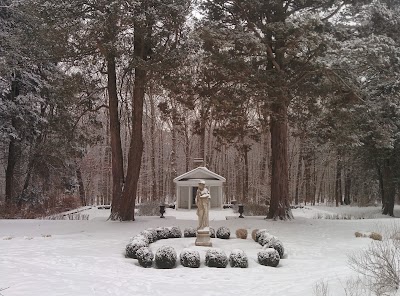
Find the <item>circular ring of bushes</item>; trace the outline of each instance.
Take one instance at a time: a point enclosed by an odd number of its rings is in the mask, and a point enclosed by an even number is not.
[[[177,254],[174,248],[169,246],[163,246],[158,249],[155,256],[148,245],[161,239],[178,238],[182,238],[182,232],[179,227],[174,226],[172,227],[167,227],[149,228],[140,232],[140,233],[132,238],[126,247],[126,257],[130,258],[137,259],[139,264],[144,267],[151,267],[154,259],[157,268],[164,269],[169,269],[175,267],[177,259]],[[254,241],[258,242],[263,248],[257,255],[259,264],[274,267],[278,266],[280,260],[284,255],[284,248],[282,242],[272,235],[268,233],[266,229],[254,229],[251,234]],[[245,252],[239,249],[234,249],[228,258],[223,250],[219,249],[208,249],[206,253],[205,263],[207,267],[225,268],[229,262],[231,267],[248,268],[248,258]],[[184,249],[181,253],[179,258],[182,266],[192,268],[197,268],[201,265],[199,251],[188,249]],[[216,237],[222,239],[230,239],[230,230],[226,227],[219,227],[216,231],[210,227],[210,237]],[[196,228],[189,227],[184,229],[183,237],[196,237]],[[238,229],[236,232],[237,237],[247,238],[247,229]]]

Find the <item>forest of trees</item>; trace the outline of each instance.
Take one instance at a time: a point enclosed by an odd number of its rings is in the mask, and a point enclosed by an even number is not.
[[[28,209],[33,206],[53,204],[64,198],[73,197],[82,205],[112,204],[111,220],[134,220],[135,204],[161,201],[171,203],[176,199],[173,178],[193,168],[193,158],[203,158],[206,166],[226,178],[224,202],[269,205],[265,216],[274,219],[292,219],[291,205],[328,203],[337,206],[345,204],[382,206],[383,214],[391,215],[399,193],[400,181],[400,2],[395,0],[69,0],[0,0],[0,201],[4,208]]]

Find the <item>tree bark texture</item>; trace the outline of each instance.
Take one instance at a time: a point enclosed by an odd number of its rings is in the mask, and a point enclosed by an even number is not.
[[[299,151],[298,149],[299,156],[297,166],[297,171],[295,187],[295,196],[294,200],[296,206],[297,205],[299,204],[300,178],[302,174],[302,170],[303,154],[303,141],[301,137],[300,136]]]
[[[336,207],[337,207],[341,204],[343,204],[342,199],[342,188],[341,184],[342,174],[342,163],[341,158],[339,155],[337,161],[336,173],[335,192],[335,197]]]
[[[150,113],[151,119],[150,130],[151,152],[151,179],[152,189],[151,193],[152,197],[151,196],[152,200],[156,200],[161,197],[157,197],[157,187],[156,166],[156,134],[155,129],[156,131],[155,112],[155,105],[153,96],[152,92],[148,97],[150,102]]]
[[[120,130],[120,123],[118,111],[117,79],[116,78],[116,66],[115,57],[111,52],[107,56],[107,75],[108,81],[107,85],[109,104],[110,129],[112,162],[111,163],[113,187],[112,190],[112,198],[111,219],[116,220],[120,219],[119,210],[119,205],[121,201],[121,196],[124,179],[123,159]]]
[[[383,176],[384,200],[383,209],[382,213],[385,215],[394,216],[394,208],[396,189],[394,174],[393,169],[390,163],[390,159],[385,159],[383,162],[382,174]]]
[[[273,219],[291,219],[293,218],[290,207],[289,200],[288,168],[288,148],[287,107],[284,102],[275,102],[272,106],[273,115],[271,119],[270,134],[271,132],[271,151],[272,165],[271,188],[271,197],[268,218]]]

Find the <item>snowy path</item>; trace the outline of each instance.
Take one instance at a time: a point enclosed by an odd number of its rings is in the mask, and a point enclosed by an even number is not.
[[[137,221],[124,223],[107,221],[101,217],[87,221],[0,220],[0,289],[10,287],[1,292],[4,296],[27,295],[53,296],[66,295],[172,295],[200,295],[211,296],[234,295],[282,295],[286,296],[311,295],[314,283],[322,278],[330,280],[331,295],[344,295],[340,281],[344,282],[352,273],[346,266],[347,254],[360,248],[365,248],[372,240],[354,237],[354,231],[373,231],[385,224],[399,223],[397,219],[355,220],[316,220],[303,217],[306,211],[294,210],[297,220],[286,222],[265,221],[261,218],[254,218],[223,220],[214,219],[211,223],[211,227],[228,226],[233,233],[239,227],[250,229],[266,228],[283,241],[288,257],[282,260],[278,268],[263,267],[256,263],[256,254],[261,247],[250,239],[243,241],[235,239],[227,241],[213,239],[213,245],[223,247],[228,255],[230,249],[239,247],[245,250],[250,259],[250,267],[246,269],[215,269],[204,267],[204,256],[201,269],[191,269],[180,266],[172,270],[144,269],[137,265],[136,260],[124,258],[123,254],[125,246],[130,237],[148,227],[169,226],[177,225],[183,228],[195,225],[195,221],[171,217],[164,219],[153,217],[138,217]],[[192,244],[195,239],[160,240],[151,246],[155,249],[164,244],[174,246],[178,252],[183,248]]]

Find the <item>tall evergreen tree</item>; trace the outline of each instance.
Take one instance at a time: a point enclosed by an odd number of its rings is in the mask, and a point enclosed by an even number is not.
[[[206,18],[203,22],[202,35],[205,50],[209,53],[214,63],[220,65],[226,75],[234,75],[240,78],[258,98],[262,102],[270,121],[272,164],[271,197],[268,218],[279,219],[292,219],[289,203],[288,174],[288,107],[299,85],[316,76],[323,66],[317,62],[317,58],[324,54],[329,46],[329,36],[327,29],[330,25],[330,19],[348,2],[323,0],[307,1],[285,1],[281,0],[261,1],[218,1],[205,1],[202,7],[206,14]]]

